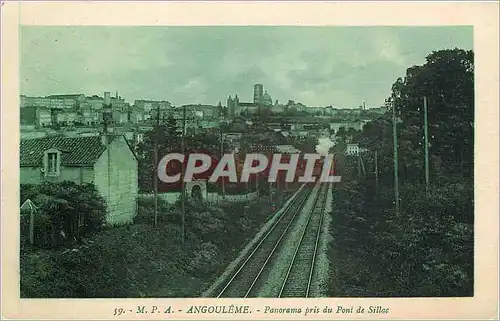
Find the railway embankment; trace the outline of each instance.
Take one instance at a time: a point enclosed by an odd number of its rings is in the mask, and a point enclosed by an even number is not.
[[[263,226],[253,239],[251,239],[235,259],[230,263],[226,269],[215,281],[210,287],[201,294],[201,297],[216,297],[222,288],[236,272],[248,256],[265,236],[273,226],[285,212],[286,210],[294,200],[302,191],[305,185],[302,185],[284,204]]]
[[[204,297],[317,297],[325,293],[329,278],[328,271],[329,264],[322,268],[318,267],[329,260],[326,252],[328,241],[324,241],[328,226],[324,227],[324,217],[330,215],[331,207],[326,204],[331,202],[331,184],[304,184],[289,201],[262,229],[206,292],[202,293]]]
[[[274,265],[262,283],[260,291],[255,295],[259,297],[277,297],[279,294],[284,281],[288,276],[287,274],[291,264],[295,264],[297,263],[292,261],[295,259],[294,255],[298,247],[301,246],[303,232],[306,228],[308,224],[310,215],[314,215],[313,211],[314,211],[317,205],[317,198],[320,192],[320,186],[319,184],[314,187],[315,189],[311,195],[304,204],[297,215],[297,219],[293,223],[283,240],[279,250],[273,261]],[[299,273],[307,274],[308,270],[307,266]]]

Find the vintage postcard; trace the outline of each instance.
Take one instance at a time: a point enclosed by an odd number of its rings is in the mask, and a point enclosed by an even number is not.
[[[498,3],[280,2],[48,2],[30,3],[2,2],[2,317],[8,319],[281,319],[495,319],[498,315]]]

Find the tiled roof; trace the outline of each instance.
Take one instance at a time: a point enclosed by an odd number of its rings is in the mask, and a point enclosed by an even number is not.
[[[95,163],[100,156],[106,149],[104,145],[102,145],[100,136],[82,137],[60,137],[48,137],[32,139],[27,139],[21,140],[20,149],[20,166],[38,166],[42,164],[45,151],[53,148],[62,151],[61,165],[91,165]],[[109,141],[112,141],[113,137],[111,135]]]

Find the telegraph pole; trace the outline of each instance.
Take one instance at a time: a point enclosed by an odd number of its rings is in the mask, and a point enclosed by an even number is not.
[[[361,178],[361,167],[359,155],[356,159],[355,157],[356,161],[357,167],[357,173],[358,179]]]
[[[378,191],[378,165],[377,150],[375,150],[374,158],[375,160],[375,181],[376,191]]]
[[[158,151],[159,129],[160,109],[159,104],[157,105],[156,122],[155,144],[154,151],[154,167],[155,169],[153,177],[154,193],[154,227],[156,228],[158,225],[158,183],[157,179],[158,165]]]
[[[30,219],[29,230],[29,234],[30,244],[33,245],[34,243],[34,234],[35,216],[34,210],[32,207],[30,210]]]
[[[251,178],[251,174],[248,179],[245,182],[245,191],[246,195],[248,195],[249,189],[249,181]],[[242,168],[243,171],[244,166],[244,162]],[[241,173],[240,176],[241,178]]]
[[[361,166],[362,172],[362,176],[364,177],[366,176],[366,172],[363,160],[360,154],[359,158]]]
[[[269,182],[269,191],[270,207],[272,213],[273,194],[272,191],[272,184],[273,183]]]
[[[220,159],[221,161],[224,155],[224,151],[223,136],[222,126],[220,126]],[[222,193],[224,199],[225,197],[225,180],[223,176],[221,179],[222,189]]]
[[[185,154],[185,139],[186,117],[186,106],[183,106],[183,113],[182,130],[181,141],[182,155],[184,155],[184,159],[181,163],[181,209],[182,207],[181,216],[182,221],[181,232],[181,243],[184,244],[185,240],[185,190],[184,181],[185,163],[186,159]]]
[[[396,118],[395,101],[392,102],[393,125],[393,133],[394,155],[394,182],[395,204],[395,209],[396,215],[399,215],[399,188],[398,167],[398,156],[397,139],[397,135]]]
[[[429,192],[429,151],[428,130],[428,113],[427,102],[427,98],[428,97],[424,96],[424,128],[425,146],[424,151],[425,149],[425,173],[426,191],[427,196]]]

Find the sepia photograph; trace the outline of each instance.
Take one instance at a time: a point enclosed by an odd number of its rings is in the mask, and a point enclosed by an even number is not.
[[[474,56],[472,27],[143,27],[75,26],[42,27],[23,26],[20,31],[20,123],[21,297],[31,298],[238,297],[453,297],[474,296]],[[181,173],[179,181],[168,183],[159,178],[160,159],[175,152],[186,156],[185,160],[166,163],[168,177]],[[193,175],[192,181],[183,181],[195,153],[210,156],[210,167]],[[254,154],[264,155],[268,165],[243,181],[242,172],[255,165],[247,159]],[[338,182],[320,182],[319,175],[326,155],[332,155],[331,170],[340,178]],[[314,164],[310,182],[298,181],[309,161]],[[216,176],[219,164],[228,171]],[[321,156],[313,163],[308,154]],[[231,180],[233,165],[237,180]],[[227,154],[233,162],[223,162]]]
[[[493,31],[486,5],[456,4],[457,17],[451,18],[436,4],[414,4],[415,12],[428,13],[417,18],[409,15],[410,4],[386,5],[387,10],[357,3],[374,14],[358,12],[355,4],[303,4],[278,4],[223,2],[217,12],[215,4],[153,3],[144,6],[134,3],[18,4],[18,17],[10,19],[11,48],[2,43],[2,68],[6,67],[2,75],[2,140],[2,294],[10,312],[5,317],[139,319],[259,318],[278,319],[400,318],[492,317],[498,314],[498,88],[498,49],[487,48],[498,31]],[[44,15],[60,7],[53,20]]]

